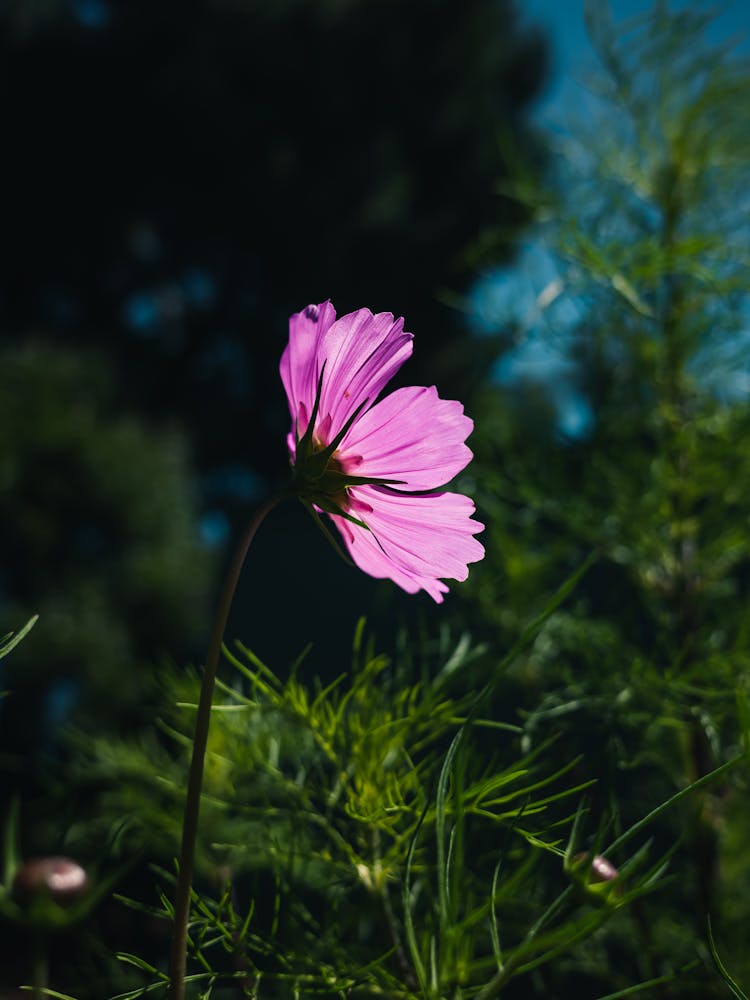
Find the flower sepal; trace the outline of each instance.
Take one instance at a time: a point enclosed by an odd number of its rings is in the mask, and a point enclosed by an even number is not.
[[[319,515],[319,509],[317,509],[308,501],[302,499],[303,506],[307,510],[316,526],[321,532],[326,540],[340,558],[350,567],[354,567],[355,565],[345,552],[342,547],[327,527]]]
[[[339,498],[342,506],[346,504],[346,490],[351,487],[368,485],[393,487],[404,485],[404,480],[351,475],[342,470],[335,458],[331,458],[323,470],[319,472],[319,463],[315,462],[295,465],[292,483],[293,492],[301,498],[305,498],[326,510],[325,502],[326,498]],[[328,513],[341,513],[337,510]]]

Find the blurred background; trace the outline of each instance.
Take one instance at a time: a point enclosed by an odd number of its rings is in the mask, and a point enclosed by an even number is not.
[[[340,314],[364,306],[403,315],[416,340],[415,358],[402,377],[410,384],[439,382],[443,396],[461,395],[484,370],[463,314],[446,302],[466,294],[481,258],[507,259],[530,209],[497,188],[510,171],[542,163],[545,153],[524,117],[544,80],[548,54],[542,31],[519,15],[510,2],[398,3],[211,0],[187,3],[92,0],[4,3],[1,57],[7,158],[0,286],[3,445],[0,628],[7,631],[33,610],[42,615],[33,646],[7,663],[13,698],[4,705],[0,740],[16,785],[54,726],[83,699],[125,726],[147,708],[139,681],[157,658],[201,659],[217,577],[233,538],[259,502],[286,478],[287,408],[277,373],[290,313],[330,296]],[[234,618],[252,624],[253,644],[279,664],[291,661],[325,624],[327,658],[347,653],[356,616],[379,598],[390,607],[392,592],[340,566],[302,510],[292,506],[273,517],[253,553]],[[296,629],[283,627],[293,609]]]
[[[478,499],[489,556],[440,610],[339,564],[300,507],[281,508],[264,526],[246,567],[229,628],[282,674],[310,641],[310,674],[329,679],[345,669],[356,619],[364,613],[386,647],[404,626],[427,634],[448,620],[503,652],[542,599],[595,548],[604,554],[571,614],[556,618],[502,697],[536,726],[571,714],[571,740],[594,752],[635,816],[642,804],[618,766],[641,723],[611,715],[637,664],[644,692],[669,666],[721,661],[732,697],[740,682],[749,560],[743,443],[747,427],[747,60],[750,16],[740,1],[712,13],[705,4],[596,3],[488,0],[6,0],[0,7],[4,164],[0,282],[0,635],[41,614],[32,635],[0,665],[0,814],[20,797],[25,853],[63,851],[70,830],[92,804],[66,782],[70,730],[113,739],[149,729],[160,703],[159,670],[201,663],[220,574],[234,538],[257,504],[285,480],[288,413],[277,373],[290,313],[330,297],[340,315],[362,306],[403,315],[416,343],[400,384],[437,384],[443,397],[461,398],[477,421],[476,461],[458,484]],[[718,713],[685,757],[698,775],[724,744]],[[676,714],[706,720],[702,697]],[[665,767],[667,786],[685,769]],[[619,655],[605,679],[599,665]]]
[[[151,729],[160,694],[152,676],[161,662],[199,663],[205,651],[215,591],[233,539],[259,502],[286,478],[288,414],[277,371],[290,313],[330,296],[340,314],[363,306],[404,315],[418,347],[404,377],[408,383],[439,382],[444,396],[460,395],[482,370],[463,316],[446,302],[465,293],[487,252],[506,260],[530,210],[496,185],[522,162],[537,166],[545,156],[525,117],[546,76],[547,48],[542,31],[505,0],[386,2],[273,0],[10,0],[0,6],[0,57],[5,169],[0,277],[0,634],[39,612],[34,638],[2,663],[0,718],[1,814],[21,794],[25,854],[60,850],[84,806],[66,784],[65,726],[112,735]],[[356,618],[377,606],[392,635],[395,594],[339,563],[301,509],[289,504],[270,521],[254,549],[227,635],[241,635],[282,671],[313,640],[312,667],[332,676],[347,663]]]

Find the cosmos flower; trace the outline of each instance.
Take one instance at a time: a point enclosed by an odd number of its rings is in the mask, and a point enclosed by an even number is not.
[[[424,588],[439,604],[448,588],[442,579],[465,580],[469,564],[483,558],[484,548],[474,537],[484,526],[472,518],[475,508],[469,497],[439,489],[465,467],[473,455],[464,442],[474,427],[459,402],[440,398],[435,387],[401,387],[378,401],[381,391],[412,353],[412,335],[403,331],[403,319],[362,309],[338,318],[330,301],[291,315],[289,342],[281,358],[280,371],[293,422],[288,441],[297,495],[318,513],[325,512],[335,524],[353,561],[370,576],[390,579],[411,594]]]

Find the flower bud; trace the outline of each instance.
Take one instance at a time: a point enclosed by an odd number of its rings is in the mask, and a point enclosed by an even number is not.
[[[622,883],[617,868],[603,856],[597,855],[592,856],[584,851],[575,855],[570,866],[570,871],[575,880],[589,899],[601,903],[615,902],[622,894]]]
[[[78,900],[85,892],[89,885],[87,874],[77,862],[65,857],[42,857],[30,859],[23,863],[16,872],[12,886],[12,895],[18,903],[32,905],[36,902],[51,901],[60,906],[65,906]]]

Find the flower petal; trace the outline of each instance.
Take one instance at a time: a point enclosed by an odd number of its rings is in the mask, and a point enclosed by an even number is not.
[[[433,387],[405,387],[395,391],[357,418],[338,450],[345,468],[348,454],[360,459],[352,470],[358,476],[398,480],[404,483],[397,489],[432,490],[447,483],[469,463],[473,452],[463,443],[473,429],[473,421],[465,415],[461,402],[441,399]]]
[[[361,309],[337,319],[321,336],[317,348],[319,371],[325,360],[326,366],[321,395],[319,423],[330,415],[330,434],[331,440],[340,431],[354,410],[366,400],[372,405],[383,388],[412,353],[412,335],[403,331],[403,319],[395,319],[391,313],[372,314],[369,309]]]
[[[318,362],[320,340],[336,319],[335,310],[329,300],[318,305],[310,304],[302,311],[291,316],[289,322],[289,340],[280,361],[280,372],[293,421],[299,419],[301,407],[308,418],[314,403],[320,370]],[[300,435],[306,428],[300,427]]]
[[[452,493],[433,493],[420,496],[401,495],[380,487],[366,486],[350,489],[354,515],[368,525],[369,531],[339,517],[333,517],[352,558],[362,570],[377,578],[389,578],[411,594],[423,588],[440,604],[447,589],[441,578],[464,580],[468,575],[468,564],[483,559],[484,548],[473,536],[485,527],[471,517],[475,510],[472,500],[464,495]]]

